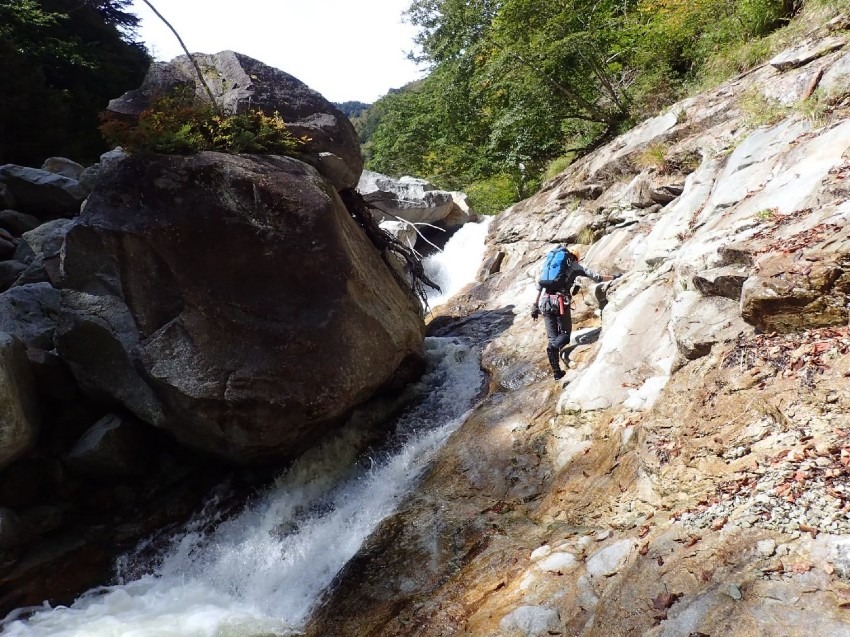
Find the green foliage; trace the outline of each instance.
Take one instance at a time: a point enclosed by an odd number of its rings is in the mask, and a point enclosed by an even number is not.
[[[569,167],[574,160],[574,154],[570,154],[568,155],[560,156],[550,162],[544,171],[541,180],[546,181],[558,175]]]
[[[173,94],[159,98],[134,122],[104,114],[104,120],[100,128],[107,141],[113,145],[119,145],[132,152],[174,154],[188,154],[204,150],[232,153],[280,154],[293,154],[303,142],[293,136],[278,113],[268,115],[258,109],[231,115],[220,115],[207,104],[197,104],[192,95],[185,91],[178,91]]]
[[[150,61],[142,46],[132,39],[136,18],[123,9],[130,4],[129,0],[5,0],[0,3],[0,75],[0,163],[11,162],[37,166],[49,155],[60,154],[85,162],[96,159],[106,148],[98,130],[98,114],[111,99],[140,84]]]
[[[595,242],[596,238],[596,234],[590,226],[586,226],[580,231],[576,237],[575,242],[579,244],[586,245],[590,245]]]
[[[669,150],[666,145],[659,143],[653,143],[640,152],[635,159],[635,164],[640,168],[653,168],[659,173],[664,173],[668,171],[670,167],[668,158]]]
[[[826,92],[821,89],[817,89],[808,99],[801,101],[794,105],[794,110],[802,117],[807,120],[815,127],[820,127],[826,125],[829,121],[833,111],[842,100],[846,94],[842,92],[835,94],[831,94]]]
[[[797,0],[573,0],[569,3],[552,0],[413,0],[407,16],[418,29],[419,60],[430,64],[431,74],[416,86],[378,101],[370,110],[376,115],[359,129],[369,168],[393,175],[411,174],[429,179],[440,186],[470,190],[470,184],[500,183],[497,206],[523,198],[540,180],[549,178],[564,168],[562,157],[575,158],[644,118],[662,112],[694,86],[745,70],[763,61],[779,42],[768,35],[785,25],[802,4]],[[657,152],[640,160],[662,171],[679,167],[680,163]],[[821,2],[850,2],[846,0],[810,0]]]
[[[340,103],[334,103],[334,106],[344,113],[348,117],[352,119],[360,115],[371,106],[366,103],[358,101],[347,101]]]
[[[747,124],[753,128],[763,126],[770,126],[778,122],[787,115],[788,109],[776,102],[767,98],[759,90],[750,90],[742,96],[739,104],[745,116]]]
[[[502,211],[517,201],[517,195],[514,180],[510,175],[500,174],[471,183],[466,189],[472,207],[478,214],[492,215]]]

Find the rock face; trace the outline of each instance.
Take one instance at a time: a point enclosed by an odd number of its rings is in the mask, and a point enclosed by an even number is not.
[[[62,267],[64,291],[57,344],[84,389],[119,401],[142,420],[166,428],[186,444],[234,462],[246,463],[294,456],[357,405],[399,375],[403,379],[421,360],[423,325],[414,299],[396,280],[334,192],[310,166],[289,158],[253,158],[206,153],[191,157],[128,158],[104,178],[67,236]]]
[[[61,293],[46,282],[13,287],[0,295],[0,330],[17,337],[29,347],[52,349],[54,334],[58,317]]]
[[[4,468],[30,448],[35,442],[39,424],[39,414],[33,379],[24,345],[17,338],[0,331],[0,468]]]
[[[294,136],[308,138],[302,158],[315,167],[340,190],[353,187],[357,184],[363,165],[358,136],[348,118],[322,96],[291,75],[244,55],[229,50],[212,55],[194,54],[217,101],[226,112],[241,112],[251,108],[259,108],[268,113],[279,112]],[[167,63],[156,63],[152,65],[141,87],[109,102],[108,110],[122,115],[135,116],[150,105],[151,99],[180,86],[193,86],[199,100],[208,101],[204,88],[197,82],[195,70],[187,56],[180,56]]]
[[[153,449],[148,428],[131,418],[124,417],[118,414],[109,414],[94,424],[87,430],[68,454],[67,463],[73,470],[88,474],[110,478],[136,478],[144,476],[152,467]]]
[[[674,637],[850,634],[850,621],[843,606],[850,577],[850,450],[847,413],[850,408],[850,190],[847,186],[850,125],[845,108],[828,112],[823,122],[813,124],[793,108],[775,125],[755,127],[743,113],[740,100],[752,92],[789,106],[804,98],[804,88],[819,74],[844,96],[850,72],[846,34],[812,28],[805,43],[742,76],[678,104],[576,162],[534,196],[501,213],[490,226],[487,252],[479,283],[455,297],[433,324],[441,335],[471,335],[500,317],[499,328],[482,339],[482,363],[490,375],[490,394],[448,441],[419,487],[373,535],[342,574],[304,632],[308,637],[435,637],[446,635],[529,637],[537,635]],[[553,384],[546,360],[544,330],[528,316],[541,260],[554,243],[569,242],[589,267],[601,273],[625,273],[606,289],[607,305],[582,292],[573,297],[573,329],[601,328],[598,340],[575,344],[565,379]],[[646,168],[640,157],[648,148],[663,149],[665,168]]]
[[[77,213],[89,191],[77,181],[78,180],[44,170],[8,164],[0,167],[0,182],[6,185],[14,201],[16,210],[44,219],[59,216],[71,217]]]

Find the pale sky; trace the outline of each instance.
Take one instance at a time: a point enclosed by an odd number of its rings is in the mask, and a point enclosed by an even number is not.
[[[356,100],[370,103],[388,92],[424,75],[405,55],[413,48],[414,26],[402,22],[402,12],[408,8],[410,0],[151,0],[152,4],[175,28],[191,52],[212,53],[227,50],[239,52],[293,75],[332,102]],[[157,60],[169,60],[183,53],[176,38],[142,1],[135,0],[131,11],[141,19],[139,36]]]

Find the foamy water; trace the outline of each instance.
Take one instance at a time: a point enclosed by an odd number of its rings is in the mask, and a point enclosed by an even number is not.
[[[2,634],[10,636],[101,637],[252,637],[299,634],[325,588],[381,520],[390,514],[452,431],[462,423],[482,384],[478,353],[467,344],[456,339],[426,339],[429,370],[422,380],[426,396],[397,420],[392,438],[383,449],[357,458],[357,431],[346,431],[301,457],[269,490],[238,515],[219,524],[209,524],[216,511],[214,500],[206,507],[210,514],[197,518],[150,567],[147,575],[87,593],[70,607],[44,608],[25,620],[6,619]]]
[[[445,302],[463,287],[474,280],[484,255],[486,234],[493,217],[487,217],[479,223],[467,223],[452,236],[442,252],[438,252],[426,258],[423,263],[426,272],[431,279],[440,286],[441,291],[429,290],[428,298],[429,306],[433,308]]]

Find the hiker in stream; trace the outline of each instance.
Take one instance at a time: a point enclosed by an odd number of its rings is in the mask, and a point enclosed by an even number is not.
[[[531,309],[531,316],[535,321],[542,313],[547,335],[547,356],[553,371],[554,380],[560,380],[565,374],[559,363],[561,349],[570,342],[572,325],[570,310],[571,297],[576,293],[578,286],[574,286],[576,278],[580,276],[589,278],[596,282],[611,281],[621,276],[601,275],[581,265],[577,256],[563,246],[559,246],[547,253],[538,283],[537,295]]]

